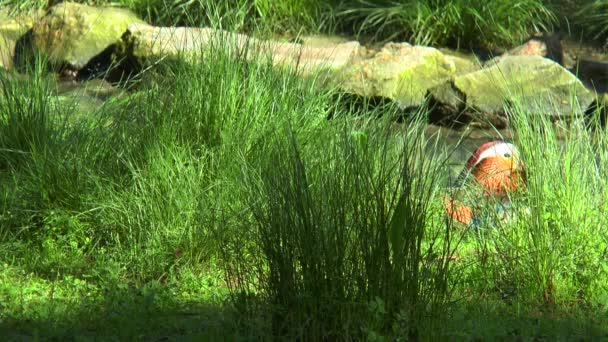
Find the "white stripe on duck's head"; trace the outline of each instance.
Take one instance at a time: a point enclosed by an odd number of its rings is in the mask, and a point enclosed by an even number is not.
[[[501,158],[510,161],[514,168],[518,167],[520,162],[519,157],[519,149],[513,144],[503,140],[497,140],[489,142],[480,145],[473,155],[468,160],[466,168],[469,170],[473,169],[484,160],[488,158]]]
[[[523,171],[523,164],[520,159],[520,154],[518,148],[512,143],[502,140],[497,140],[481,144],[469,159],[465,168],[458,177],[457,184],[463,186],[471,173],[479,180],[483,180],[484,186],[498,187],[502,187],[503,184],[512,183],[509,179],[505,179],[505,174],[517,173],[525,180],[525,174]],[[508,188],[514,188],[510,184]]]

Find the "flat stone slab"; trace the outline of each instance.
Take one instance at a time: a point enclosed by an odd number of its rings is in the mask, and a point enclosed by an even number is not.
[[[309,46],[295,43],[266,41],[254,38],[241,34],[207,28],[173,27],[157,27],[144,24],[129,25],[117,50],[117,55],[124,55],[142,64],[154,63],[165,58],[179,58],[191,63],[199,63],[204,57],[204,53],[218,49],[228,52],[232,51],[247,59],[260,58],[267,58],[275,65],[288,66],[305,72],[309,72],[324,68],[339,69],[349,64],[354,57],[358,55],[360,47],[359,43],[354,41],[327,46]]]

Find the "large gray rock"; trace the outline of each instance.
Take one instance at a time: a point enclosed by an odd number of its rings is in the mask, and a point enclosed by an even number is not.
[[[465,94],[467,106],[482,113],[504,113],[506,104],[515,104],[519,108],[535,114],[545,114],[557,117],[568,116],[575,112],[585,111],[594,99],[594,95],[584,87],[580,80],[567,70],[551,60],[539,56],[529,55],[522,55],[518,56],[504,56],[489,64],[479,71],[457,76],[452,81],[457,90]]]
[[[295,43],[275,42],[256,39],[245,35],[207,28],[167,27],[156,27],[144,24],[129,25],[117,49],[118,57],[125,56],[143,65],[150,64],[166,58],[176,58],[193,63],[199,63],[207,52],[216,50],[231,51],[239,51],[238,55],[249,59],[256,58],[268,58],[275,65],[294,67],[305,72],[315,71],[323,68],[340,69],[350,63],[353,58],[358,55],[360,46],[358,42],[349,42],[320,47],[315,45],[309,46]]]
[[[348,92],[369,97],[383,97],[392,99],[398,102],[400,106],[405,108],[421,106],[426,100],[427,93],[432,89],[443,89],[452,77],[461,72],[474,70],[477,68],[473,62],[459,57],[445,55],[435,48],[420,46],[415,46],[405,43],[388,43],[378,52],[370,57],[352,65],[344,72],[341,88]]]
[[[113,8],[101,8],[65,2],[52,7],[44,17],[33,26],[33,36],[35,45],[48,55],[51,63],[68,65],[75,69],[80,69],[84,66],[93,58],[110,46],[118,42],[129,24],[136,23],[144,23],[135,14],[125,9]]]

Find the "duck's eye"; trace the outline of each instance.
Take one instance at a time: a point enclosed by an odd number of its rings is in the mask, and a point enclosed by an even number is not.
[[[506,158],[510,158],[511,156],[511,154],[509,153],[505,153],[502,155]]]

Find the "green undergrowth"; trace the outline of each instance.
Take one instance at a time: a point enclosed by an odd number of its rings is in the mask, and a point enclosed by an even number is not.
[[[378,105],[352,101],[335,90],[320,88],[321,79],[296,77],[293,71],[276,69],[264,61],[244,62],[223,49],[205,53],[205,62],[195,66],[168,62],[142,75],[126,96],[111,98],[99,109],[83,115],[53,98],[54,89],[41,59],[29,70],[27,80],[0,73],[0,333],[13,339],[67,339],[72,337],[111,339],[338,339],[400,340],[473,339],[586,339],[607,337],[606,197],[605,160],[608,140],[604,132],[573,123],[565,139],[557,139],[549,122],[514,108],[511,114],[517,144],[527,165],[529,186],[513,197],[515,220],[504,223],[488,202],[486,215],[477,227],[468,229],[446,219],[442,205],[448,171],[448,155],[435,136],[425,136],[426,109],[405,116],[395,104]]]
[[[605,47],[608,42],[608,31],[606,27],[608,23],[608,1],[604,0],[591,0],[585,2],[574,15],[573,23],[582,29],[583,36],[590,38]]]
[[[376,1],[355,0],[343,2],[337,13],[338,21],[341,25],[353,27],[356,33],[366,36],[372,36],[374,40],[405,40],[420,44],[459,47],[503,47],[528,38],[533,31],[550,32],[556,19],[554,12],[541,1],[499,1],[435,1],[431,0],[417,1],[402,1],[388,0]]]
[[[333,0],[329,1],[315,0],[237,0],[233,1],[215,0],[76,0],[75,2],[89,5],[121,7],[131,9],[147,22],[161,26],[207,26],[263,36],[295,38],[303,34],[320,33],[353,36],[366,42],[384,42],[395,40],[419,44],[465,48],[480,48],[499,49],[513,47],[537,32],[570,32],[578,39],[580,35],[603,42],[606,38],[605,0],[590,0],[580,1],[558,0],[547,1],[533,0],[475,0],[442,1],[430,0]],[[37,0],[5,0],[3,4],[13,11],[22,12],[47,8],[59,1]]]
[[[333,3],[316,0],[283,0],[279,1],[265,0],[239,0],[229,1],[207,0],[193,0],[189,1],[177,0],[77,0],[72,2],[94,6],[117,7],[130,9],[149,23],[160,26],[193,26],[198,27],[209,26],[222,29],[261,34],[267,34],[274,33],[280,35],[295,36],[302,33],[312,33],[332,29],[332,19],[331,10]],[[14,13],[25,12],[40,9],[48,9],[50,4],[55,4],[59,1],[35,0],[6,0],[1,3]]]

